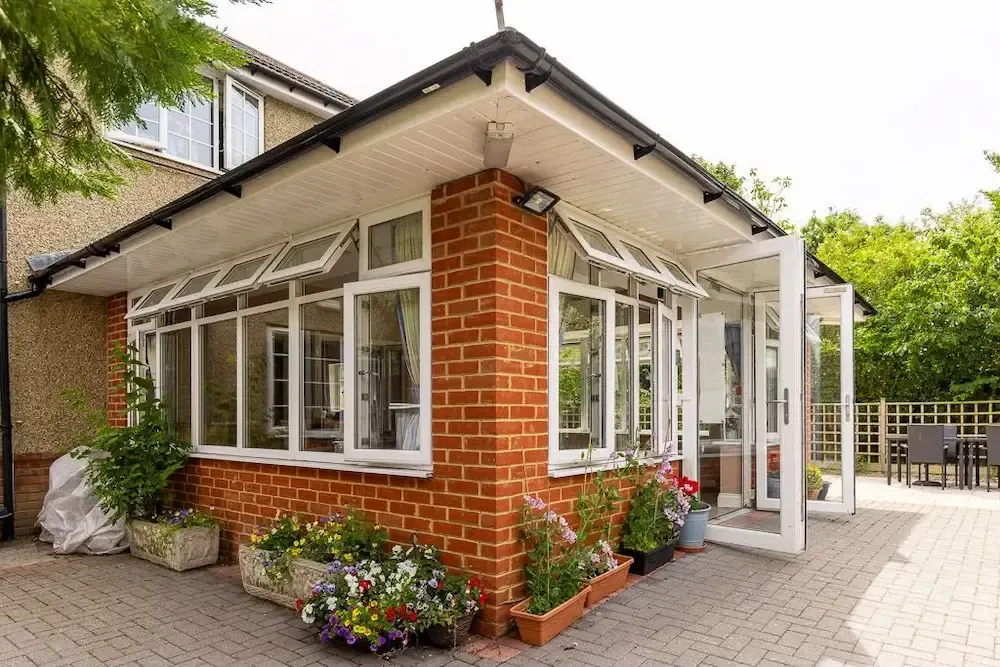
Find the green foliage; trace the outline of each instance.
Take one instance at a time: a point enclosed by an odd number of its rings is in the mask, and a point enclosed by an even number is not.
[[[750,168],[746,175],[741,175],[735,164],[728,164],[722,161],[713,163],[700,156],[694,154],[690,156],[701,166],[711,173],[733,191],[748,200],[765,215],[773,220],[787,232],[793,232],[795,228],[790,222],[784,219],[778,219],[779,214],[788,206],[784,193],[792,185],[792,179],[786,175],[766,180],[760,176],[756,168]]]
[[[675,504],[676,502],[673,492],[667,490],[654,478],[638,487],[632,498],[629,511],[623,527],[622,545],[628,549],[643,552],[648,552],[677,538],[674,524],[664,513],[664,508],[668,503]]]
[[[538,498],[525,496],[525,503],[521,509],[521,536],[528,548],[527,555],[528,561],[525,567],[528,591],[531,598],[527,609],[529,613],[542,615],[573,597],[582,590],[584,572],[580,565],[581,556],[576,534],[568,525],[568,521],[551,510],[546,510],[545,503]]]
[[[819,467],[813,464],[809,464],[806,468],[806,481],[807,489],[812,490],[816,490],[821,488],[823,484],[822,472]]]
[[[118,344],[112,351],[114,373],[121,373],[122,381],[116,386],[124,391],[126,413],[132,417],[128,426],[121,428],[108,426],[105,412],[91,409],[79,394],[69,393],[70,403],[88,417],[91,428],[71,454],[75,457],[87,459],[86,473],[91,487],[102,507],[115,520],[134,517],[152,517],[161,511],[163,498],[170,476],[185,463],[191,449],[191,444],[179,442],[166,421],[163,405],[155,396],[148,368],[137,358],[138,352],[134,347],[124,348]]]
[[[200,66],[229,67],[245,63],[243,54],[218,38],[218,32],[202,22],[216,14],[211,0],[0,0],[0,199],[8,191],[19,191],[34,204],[53,199],[68,191],[87,196],[111,196],[122,181],[122,170],[131,166],[133,160],[103,137],[104,129],[138,120],[137,109],[150,99],[166,106],[177,106],[184,100],[203,98],[210,92],[199,70]]]

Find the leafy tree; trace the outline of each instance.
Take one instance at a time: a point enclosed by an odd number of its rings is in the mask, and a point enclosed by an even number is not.
[[[211,0],[0,0],[0,206],[6,194],[17,190],[35,204],[56,199],[60,194],[74,192],[86,196],[112,196],[122,180],[121,169],[132,167],[132,159],[104,138],[104,129],[139,120],[137,109],[148,100],[170,107],[211,93],[198,69],[202,66],[226,67],[241,64],[246,59],[238,50],[218,39],[218,33],[201,21],[216,14]],[[253,3],[261,0],[233,0]]]
[[[851,227],[864,224],[859,214],[853,210],[838,210],[830,208],[825,216],[819,217],[814,211],[810,218],[797,232],[803,239],[807,248],[810,252],[815,253],[827,237]]]
[[[732,190],[751,202],[757,209],[773,220],[786,231],[793,232],[795,226],[786,219],[777,219],[778,215],[788,206],[783,193],[793,184],[791,178],[786,176],[776,177],[768,181],[760,177],[756,168],[750,168],[746,175],[741,175],[735,164],[730,164],[720,161],[713,163],[698,155],[692,155],[692,158]]]

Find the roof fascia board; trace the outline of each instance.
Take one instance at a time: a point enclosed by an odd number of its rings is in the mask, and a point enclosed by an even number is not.
[[[633,143],[613,127],[590,114],[565,96],[563,92],[546,85],[539,86],[529,93],[525,91],[525,75],[509,60],[498,68],[501,76],[494,72],[495,81],[499,78],[506,91],[517,99],[601,149],[613,157],[680,196],[736,232],[739,236],[748,240],[752,238],[752,228],[748,221],[730,209],[704,204],[703,189],[687,175],[661,160],[634,160]]]
[[[315,95],[303,88],[276,78],[263,71],[252,72],[242,67],[229,70],[228,73],[236,80],[267,96],[273,97],[311,113],[315,114],[324,119],[328,118],[348,107]]]
[[[204,218],[229,207],[245,206],[260,198],[269,196],[289,180],[299,177],[334,160],[343,158],[400,135],[425,122],[497,95],[497,87],[488,88],[470,72],[466,78],[451,86],[436,91],[406,107],[405,111],[399,109],[350,132],[342,138],[340,152],[336,153],[321,145],[243,183],[242,195],[239,199],[224,194],[196,204],[172,217],[172,231],[154,225],[120,242],[120,255],[124,256],[171,233],[182,230]],[[54,276],[51,287],[55,288],[68,281],[112,261],[124,261],[123,257],[110,255],[103,258],[88,258],[86,268],[70,267]],[[442,176],[443,182],[467,174]],[[191,270],[196,267],[187,267],[183,270]]]

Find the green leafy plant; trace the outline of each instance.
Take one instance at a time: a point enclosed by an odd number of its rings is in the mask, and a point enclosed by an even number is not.
[[[292,559],[301,556],[304,539],[305,527],[300,521],[298,515],[282,513],[279,510],[269,524],[259,525],[250,536],[251,546],[268,554],[263,562],[265,573],[272,582],[286,581],[290,576],[290,567]]]
[[[73,406],[87,417],[91,429],[71,452],[73,457],[87,460],[86,472],[89,483],[101,506],[115,521],[135,517],[151,517],[162,512],[164,497],[171,475],[184,464],[191,450],[191,445],[180,441],[167,422],[163,404],[155,396],[148,368],[137,358],[138,352],[135,348],[116,345],[112,351],[113,372],[120,373],[121,379],[116,386],[124,392],[124,412],[130,416],[129,425],[120,428],[108,426],[106,412],[91,408],[81,394],[70,392],[68,399]]]
[[[678,498],[676,483],[668,462],[664,461],[656,472],[654,476],[637,484],[623,528],[622,544],[625,548],[642,552],[649,552],[664,544],[670,543],[676,540],[688,509],[687,504],[682,505]]]
[[[565,519],[546,507],[545,503],[540,498],[526,495],[521,510],[521,535],[528,548],[528,562],[526,566],[527,586],[531,598],[527,608],[528,613],[542,615],[578,594],[583,586],[583,571],[580,565],[581,556],[577,544],[577,536]]]
[[[347,564],[355,563],[367,559],[378,560],[384,556],[384,544],[388,534],[383,526],[372,523],[362,512],[351,509],[345,515],[339,513],[306,524],[300,547],[301,552],[299,557],[323,563],[339,560]]]
[[[806,470],[806,478],[807,488],[810,490],[817,490],[822,488],[823,482],[822,472],[819,467],[813,464],[808,464]]]

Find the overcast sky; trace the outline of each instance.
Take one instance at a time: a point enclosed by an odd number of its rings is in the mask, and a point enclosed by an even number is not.
[[[1000,59],[1000,3],[993,0],[932,1],[844,0],[833,2],[767,0],[698,2],[667,0],[505,0],[507,24],[520,30],[595,87],[686,152],[760,169],[765,176],[791,175],[789,217],[797,223],[828,207],[857,208],[864,216],[915,217],[923,207],[938,209],[1000,183],[982,156],[984,148],[1000,150],[1000,91],[996,69]],[[275,0],[263,7],[233,5],[221,0],[218,24],[231,35],[358,98],[366,97],[496,31],[493,0]]]

